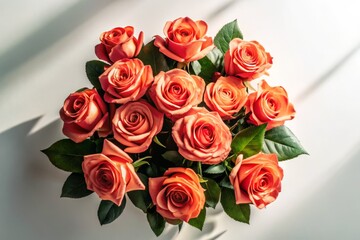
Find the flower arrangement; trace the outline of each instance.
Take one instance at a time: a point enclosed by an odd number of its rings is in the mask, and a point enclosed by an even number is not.
[[[275,200],[281,190],[283,171],[278,162],[294,158],[306,152],[292,132],[284,125],[285,121],[293,119],[296,113],[284,88],[280,86],[271,86],[259,77],[267,74],[273,63],[272,57],[258,41],[244,41],[236,20],[223,26],[214,38],[207,36],[207,23],[184,17],[165,23],[164,36],[155,36],[153,41],[143,45],[143,31],[136,37],[132,26],[118,27],[101,34],[99,43],[95,48],[96,55],[100,60],[86,62],[86,74],[93,87],[81,89],[67,96],[59,114],[63,122],[63,134],[69,138],[60,140],[43,151],[53,165],[60,169],[71,173],[63,185],[61,197],[82,198],[95,192],[101,200],[98,210],[98,217],[101,224],[108,224],[120,216],[128,199],[146,214],[150,227],[158,237],[167,223],[181,226],[185,222],[201,230],[205,220],[207,207],[215,208],[219,202],[227,215],[240,222],[249,223],[251,205],[261,209]]]

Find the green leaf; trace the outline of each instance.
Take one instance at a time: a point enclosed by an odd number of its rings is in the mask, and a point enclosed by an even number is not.
[[[249,157],[260,152],[262,148],[264,140],[265,130],[266,132],[266,124],[262,124],[264,125],[256,126],[251,126],[242,130],[235,135],[232,141],[231,146],[232,151],[236,154],[243,154],[245,158]]]
[[[224,165],[220,164],[218,165],[212,165],[204,171],[204,173],[211,174],[220,174],[224,172],[225,172],[226,168]]]
[[[208,83],[212,82],[212,79],[214,74],[217,70],[217,68],[211,61],[207,56],[206,56],[199,60],[198,61],[201,67],[201,70],[198,75],[204,79],[206,83]]]
[[[155,234],[157,236],[161,235],[165,227],[165,221],[163,217],[158,213],[156,211],[154,212],[148,212],[147,215],[147,219],[150,226],[152,230]]]
[[[188,223],[192,226],[199,229],[200,230],[202,230],[205,220],[206,216],[206,207],[203,207],[203,208],[199,214],[197,218],[190,219]]]
[[[218,202],[219,202],[221,189],[220,188],[216,182],[216,181],[213,180],[209,178],[205,178],[206,182],[201,183],[202,186],[205,190],[206,204],[210,207],[215,208]]]
[[[138,177],[139,177],[146,188],[145,190],[137,190],[128,192],[127,194],[129,198],[134,205],[139,208],[145,213],[147,212],[148,208],[152,205],[152,201],[148,191],[148,178],[146,175],[139,173],[137,173]]]
[[[250,208],[249,204],[236,204],[235,196],[233,190],[226,188],[222,188],[221,195],[221,203],[224,210],[226,214],[235,220],[241,222],[249,224],[250,216]]]
[[[173,163],[178,164],[176,165],[182,164],[182,163],[184,159],[182,155],[177,151],[169,150],[171,151],[167,151],[163,154],[162,155],[163,158]]]
[[[228,176],[226,176],[220,181],[219,185],[224,188],[233,189],[233,185],[232,185]]]
[[[273,128],[265,133],[265,138],[262,150],[265,153],[273,153],[277,154],[279,161],[288,160],[296,157],[302,154],[308,154],[294,134],[290,130],[290,129],[285,126],[278,126],[280,127]]]
[[[147,164],[145,165],[150,165],[148,161],[144,161],[147,159],[151,159],[153,157],[151,156],[146,156],[142,158],[137,160],[134,162],[132,164],[135,169],[139,168],[141,166]]]
[[[83,156],[86,155],[92,154],[96,152],[96,147],[94,143],[89,140],[86,140],[80,143],[76,143],[69,139],[63,139],[56,142],[48,148],[41,151],[47,155],[51,163],[58,168],[65,171],[81,173],[82,169]]]
[[[112,222],[120,216],[124,209],[126,205],[126,200],[125,195],[120,206],[118,206],[114,203],[112,201],[106,200],[102,200],[99,206],[98,211],[98,218],[100,222],[101,225],[107,224]]]
[[[158,74],[161,71],[168,71],[169,69],[165,57],[154,44],[154,40],[144,46],[137,57],[145,64],[143,65],[150,65],[152,68],[154,76]]]
[[[96,60],[91,60],[93,61],[88,61],[85,66],[86,74],[88,78],[91,83],[98,91],[102,91],[101,85],[99,81],[99,76],[105,71],[105,67],[111,65],[109,65],[104,62]]]
[[[237,38],[243,38],[243,36],[238,26],[237,21],[237,20],[232,21],[232,22],[225,24],[217,34],[214,39],[214,43],[217,48],[223,53],[225,53],[229,48],[229,44],[232,39]]]
[[[63,186],[62,190],[61,197],[76,198],[81,198],[89,195],[94,192],[89,190],[88,191],[87,186],[85,180],[84,175],[79,173],[71,173],[69,177],[66,180]]]
[[[223,63],[223,58],[224,58],[223,54],[218,48],[214,48],[213,50],[209,52],[206,56],[213,64],[217,69],[218,71],[222,71],[221,70]]]
[[[161,143],[157,136],[156,135],[153,139],[154,142],[158,145],[166,149],[166,146]]]

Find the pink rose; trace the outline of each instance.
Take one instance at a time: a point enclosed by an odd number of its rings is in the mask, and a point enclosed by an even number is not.
[[[107,62],[112,63],[125,58],[133,58],[138,55],[142,47],[143,41],[143,32],[140,33],[137,39],[133,36],[134,32],[134,28],[131,26],[126,26],[125,28],[119,27],[112,29],[109,31],[104,32],[100,35],[100,39],[101,43],[95,46],[95,53],[98,58]]]
[[[91,136],[97,131],[102,138],[106,136],[112,131],[109,127],[109,120],[107,107],[98,93],[95,89],[87,89],[81,92],[76,92],[69,95],[64,102],[64,104],[60,111],[60,117],[64,122],[63,129],[63,133],[72,140],[77,143],[81,142]]]
[[[268,74],[266,72],[272,65],[272,58],[270,54],[266,52],[262,45],[255,41],[245,41],[238,38],[236,38],[230,41],[229,50],[225,53],[224,58],[224,63],[225,71],[227,75],[236,76],[243,79],[248,80],[252,80],[259,77],[264,74]]]
[[[149,147],[152,141],[153,137],[161,131],[163,124],[163,114],[156,109],[144,100],[140,100],[136,102],[130,102],[119,107],[116,111],[112,121],[113,127],[114,138],[123,145],[128,146],[124,150],[125,152],[134,153],[138,153],[146,151]]]
[[[163,177],[149,178],[149,193],[158,213],[164,217],[167,221],[172,222],[171,220],[177,220],[179,219],[188,222],[190,219],[198,217],[205,204],[205,200],[204,189],[200,186],[199,178],[193,170],[189,168],[184,168],[179,167],[175,168],[170,168],[165,172]]]
[[[209,112],[203,108],[194,108],[188,115],[176,121],[172,129],[172,135],[175,142],[177,144],[179,153],[185,158],[192,161],[198,161],[207,164],[217,164],[226,159],[231,149],[232,136],[229,129],[222,120],[217,112]]]
[[[202,99],[205,88],[205,83],[203,79],[195,75],[189,75],[186,71],[179,69],[174,69],[167,72],[161,72],[155,77],[153,85],[149,88],[149,94],[152,99],[159,110],[165,113],[166,116],[174,121],[175,120],[183,115],[187,112],[194,106],[202,102]]]
[[[86,184],[88,189],[97,193],[100,198],[104,200],[110,200],[119,206],[121,203],[126,192],[137,190],[144,190],[145,187],[135,172],[135,170],[132,164],[132,159],[127,154],[105,138],[102,153],[98,154],[86,155],[82,164],[82,168],[84,173]]]
[[[287,92],[283,87],[279,86],[275,87],[270,87],[264,79],[260,82],[258,92],[254,92],[249,95],[248,100],[246,104],[246,113],[251,112],[251,114],[249,117],[248,122],[255,125],[259,125],[267,123],[267,130],[279,126],[283,125],[286,120],[292,120],[295,116],[295,110],[292,103],[289,102]]]
[[[234,188],[235,196],[237,204],[252,203],[257,207],[261,209],[276,199],[281,189],[281,181],[283,177],[283,170],[278,164],[278,159],[276,154],[269,154],[259,153],[243,160],[241,155],[237,158],[235,167],[232,170],[229,177],[230,181]]]
[[[106,102],[113,103],[123,104],[130,101],[135,101],[141,98],[145,94],[147,90],[150,86],[153,80],[153,75],[151,67],[148,65],[144,66],[141,60],[137,59],[124,59],[116,62],[111,66],[105,70],[105,71],[99,78],[102,87],[105,92],[104,99]]]
[[[247,100],[247,94],[245,86],[235,77],[229,76],[227,77],[221,77],[217,79],[215,83],[209,83],[206,87],[206,91],[204,97],[204,101],[209,108],[213,111],[217,111],[222,119],[227,120],[234,118],[233,115],[239,112],[240,110],[245,104]]]
[[[161,52],[168,57],[176,61],[188,63],[202,58],[209,52],[211,51],[214,46],[213,43],[212,38],[205,36],[207,30],[207,26],[206,22],[200,20],[195,22],[191,19],[187,17],[183,18],[179,18],[173,21],[168,21],[164,28],[164,33],[167,38],[164,39],[159,36],[155,36],[155,40],[154,45],[159,48],[160,52]]]

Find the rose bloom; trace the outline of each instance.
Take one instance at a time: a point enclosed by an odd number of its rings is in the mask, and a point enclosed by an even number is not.
[[[137,190],[144,190],[145,187],[135,172],[135,170],[132,164],[132,159],[123,151],[115,145],[106,139],[104,141],[102,153],[98,154],[86,155],[82,164],[82,168],[84,173],[85,181],[88,189],[97,193],[100,198],[104,200],[110,200],[119,206],[121,203],[126,192]]]
[[[112,63],[124,58],[132,58],[138,55],[142,47],[143,41],[143,32],[140,32],[138,38],[134,38],[134,28],[131,26],[127,26],[123,28],[119,27],[115,28],[108,31],[104,32],[100,35],[100,39],[101,43],[95,46],[95,53],[98,58],[107,62]]]
[[[239,204],[253,203],[259,209],[263,208],[275,200],[281,190],[281,181],[283,177],[283,170],[278,164],[277,154],[269,154],[259,153],[243,160],[241,155],[237,158],[235,167],[232,170],[229,177],[230,181],[234,188],[236,203]]]
[[[229,44],[229,50],[225,53],[224,58],[224,63],[225,71],[227,75],[236,76],[243,79],[248,80],[252,80],[264,74],[267,74],[266,71],[268,69],[272,66],[272,58],[270,54],[256,41],[245,41],[238,38],[234,38]]]
[[[159,110],[165,113],[166,116],[174,121],[183,115],[187,112],[194,106],[202,102],[202,99],[205,88],[205,84],[204,80],[200,77],[195,75],[189,75],[186,71],[179,69],[174,69],[167,72],[161,72],[155,77],[153,85],[149,88],[149,94],[151,98]]]
[[[198,161],[204,164],[217,164],[223,161],[228,155],[231,149],[230,144],[231,146],[232,136],[229,129],[222,120],[217,112],[209,112],[204,108],[194,108],[184,117],[177,120],[172,129],[172,135],[175,142],[177,144],[179,153],[185,158],[192,161]]]
[[[200,20],[198,21],[194,21],[187,17],[183,18],[179,18],[173,21],[168,21],[164,28],[164,33],[167,38],[164,39],[157,35],[155,38],[154,45],[159,48],[160,52],[161,52],[168,57],[176,61],[188,63],[202,58],[209,52],[211,51],[214,46],[213,43],[212,38],[205,36],[207,30],[207,26],[206,22]]]
[[[149,193],[158,213],[164,217],[167,221],[172,222],[171,220],[177,220],[179,219],[187,222],[191,219],[197,217],[203,208],[205,203],[205,198],[204,191],[199,182],[199,178],[193,170],[188,168],[175,167],[177,168],[170,168],[164,172],[164,176],[155,178],[149,178]]]
[[[141,60],[137,59],[123,59],[116,62],[111,66],[105,70],[105,71],[99,78],[102,87],[105,92],[104,99],[106,102],[113,103],[123,104],[130,101],[135,101],[141,98],[145,94],[147,90],[150,86],[153,81],[153,73],[150,65],[146,65],[145,67]]]
[[[289,102],[287,93],[284,88],[280,86],[274,87],[270,87],[265,80],[261,80],[258,91],[250,94],[248,98],[248,102],[246,104],[246,113],[251,112],[251,114],[249,117],[248,122],[255,125],[259,125],[267,123],[267,130],[279,126],[283,125],[285,121],[293,119],[295,115],[295,111],[293,105]]]
[[[91,136],[97,131],[101,137],[107,136],[111,131],[109,124],[109,119],[107,107],[98,93],[95,89],[87,89],[80,92],[76,92],[71,94],[65,99],[64,104],[60,111],[60,117],[64,122],[63,129],[63,133],[72,140],[77,143],[81,142]]]
[[[152,141],[153,137],[161,131],[163,124],[163,113],[161,113],[155,108],[145,101],[142,99],[136,102],[130,102],[119,107],[116,111],[112,121],[112,126],[115,140],[128,147],[124,149],[125,152],[134,153],[138,153],[146,151],[149,147]]]
[[[225,120],[234,119],[233,115],[239,112],[240,110],[245,104],[247,100],[247,94],[245,86],[241,82],[240,83],[236,77],[229,76],[227,77],[221,77],[217,79],[215,83],[213,82],[207,85],[204,97],[204,101],[209,108],[213,111],[218,112],[221,118]]]

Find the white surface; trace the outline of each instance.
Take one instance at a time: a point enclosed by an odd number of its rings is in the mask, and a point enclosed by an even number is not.
[[[360,85],[360,16],[358,12],[360,5],[356,0],[333,1],[317,0],[241,0],[236,1],[196,0],[171,1],[163,0],[114,1],[81,0],[51,1],[30,0],[24,1],[0,2],[2,41],[0,48],[0,157],[2,165],[0,169],[0,239],[12,240],[25,239],[33,240],[52,239],[156,239],[147,224],[145,215],[128,203],[124,213],[116,222],[102,227],[98,224],[96,213],[99,200],[96,196],[75,200],[59,198],[62,185],[68,174],[55,169],[39,151],[62,137],[58,111],[67,95],[84,86],[90,86],[86,79],[84,65],[87,60],[95,59],[93,49],[101,32],[116,26],[134,25],[136,32],[144,31],[146,42],[155,34],[161,34],[164,22],[183,16],[208,21],[209,35],[213,36],[224,23],[237,19],[246,39],[260,41],[275,59],[268,79],[272,85],[280,84],[286,87],[297,111],[296,118],[287,124],[298,137],[310,154],[281,164],[285,172],[282,191],[278,199],[264,210],[252,208],[251,225],[234,222],[218,209],[209,215],[203,233],[186,225],[177,239],[209,239],[226,230],[218,239],[360,239],[360,202],[360,173],[359,155],[360,131],[357,125],[360,118],[360,96],[358,92]],[[169,227],[160,239],[170,239],[177,229]]]

